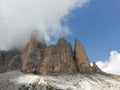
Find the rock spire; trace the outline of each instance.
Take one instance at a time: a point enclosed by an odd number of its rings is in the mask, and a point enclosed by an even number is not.
[[[13,70],[20,70],[27,73],[42,74],[64,74],[79,73],[83,73],[81,74],[88,73],[97,73],[101,72],[101,71],[95,63],[93,63],[93,67],[90,66],[90,63],[86,54],[85,48],[83,46],[78,39],[75,40],[75,44],[74,53],[71,44],[64,38],[60,38],[56,44],[47,46],[43,41],[41,42],[33,35],[30,40],[26,46],[23,51],[19,52],[18,50],[2,51],[0,51],[0,73]]]

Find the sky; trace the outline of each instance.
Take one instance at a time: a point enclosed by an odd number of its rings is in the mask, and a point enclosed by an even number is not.
[[[96,61],[99,66],[102,70],[111,73],[120,74],[120,70],[118,70],[120,63],[120,24],[120,0],[90,0],[89,3],[88,3],[81,8],[77,9],[73,11],[71,16],[69,18],[68,16],[68,21],[67,23],[71,30],[72,34],[72,36],[67,38],[69,39],[70,42],[71,40],[74,47],[74,38],[78,38],[84,46],[86,49],[87,54],[90,61],[92,62]]]
[[[0,0],[0,49],[5,49],[7,50],[15,47],[18,48],[24,48],[28,41],[29,41],[31,34],[33,31],[37,31],[40,41],[45,40],[48,44],[53,43],[55,43],[57,39],[64,36],[69,42],[71,42],[73,48],[74,48],[75,38],[78,38],[84,46],[86,50],[88,58],[89,58],[90,62],[91,62],[95,61],[103,70],[111,73],[120,74],[120,69],[117,73],[115,69],[115,67],[120,65],[120,44],[119,40],[120,28],[120,0],[48,0]],[[111,61],[115,63],[115,65],[111,65]],[[111,66],[112,66],[114,67],[110,70]],[[117,65],[116,64],[117,61]]]
[[[72,37],[70,38],[69,36],[68,38],[72,39],[72,43],[74,41],[74,37],[75,37],[79,38],[82,43],[83,43],[87,50],[88,55],[89,57],[92,61],[100,59],[103,60],[107,59],[110,51],[115,50],[120,51],[120,40],[119,42],[120,34],[120,0],[91,0],[88,4],[81,8],[74,11],[73,13],[73,17],[71,18],[69,18],[68,24],[70,28],[72,33]]]
[[[52,39],[55,38],[57,39],[63,36],[65,36],[69,34],[69,30],[68,26],[66,26],[62,25],[62,20],[63,22],[66,18],[66,17],[70,15],[71,11],[75,10],[76,8],[80,8],[90,0],[48,0],[50,1],[46,0],[0,0],[0,48],[3,49],[8,49],[16,47],[17,48],[19,47],[24,48],[29,39],[33,30],[38,31],[40,37],[38,38],[40,39],[44,39],[47,43],[49,42],[53,42]]]

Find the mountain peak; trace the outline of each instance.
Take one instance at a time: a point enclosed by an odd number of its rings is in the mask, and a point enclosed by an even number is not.
[[[40,41],[36,38],[38,37],[32,36],[31,37],[30,41],[29,41],[27,46],[31,48],[34,47],[39,47],[40,43]]]
[[[59,39],[57,43],[58,46],[66,46],[70,45],[68,41],[63,37]]]
[[[78,71],[82,72],[83,73],[92,73],[92,69],[90,65],[90,63],[86,54],[85,49],[78,39],[76,39],[75,42],[74,56],[76,62],[77,68],[78,66]]]
[[[48,46],[39,40],[39,38],[35,35],[37,34],[33,34],[30,39],[30,40],[23,51],[16,56],[11,56],[10,59],[11,61],[7,64],[11,65],[9,67],[7,66],[2,65],[1,63],[4,63],[4,59],[1,54],[0,56],[0,60],[1,60],[0,64],[1,64],[0,66],[4,67],[8,67],[8,70],[12,70],[12,68],[11,67],[17,63],[18,65],[18,61],[20,63],[19,67],[17,67],[17,69],[19,68],[20,69],[25,72],[29,73],[44,74],[53,74],[70,73],[87,73],[89,74],[95,72],[95,73],[99,73],[98,70],[99,72],[100,71],[98,67],[94,64],[92,68],[90,65],[90,63],[86,54],[84,46],[82,45],[78,39],[75,40],[75,44],[74,53],[71,44],[63,37],[58,40],[57,44]],[[12,57],[12,61],[11,59]],[[11,69],[9,69],[10,67]],[[15,68],[14,69],[15,71]],[[6,70],[7,72],[7,69]]]

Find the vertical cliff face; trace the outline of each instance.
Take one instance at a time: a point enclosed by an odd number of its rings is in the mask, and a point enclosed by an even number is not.
[[[0,72],[4,72],[14,70],[18,70],[18,69],[23,71],[24,72],[38,74],[68,74],[77,72],[84,73],[93,73],[93,72],[97,73],[101,72],[101,71],[95,63],[93,63],[93,67],[90,66],[90,63],[88,59],[86,54],[85,49],[81,43],[80,43],[78,39],[77,38],[75,42],[75,46],[74,53],[71,46],[71,45],[68,41],[63,38],[60,38],[56,44],[47,46],[46,45],[45,43],[41,42],[34,36],[33,35],[25,48],[22,52],[18,52],[17,50],[12,50],[5,52],[6,51],[1,51],[0,54]]]
[[[67,73],[71,73],[76,72],[76,68],[75,63],[73,58],[73,54],[71,45],[63,38],[60,39],[56,45],[51,45],[47,47],[39,42],[38,41],[35,37],[32,37],[28,44],[22,53],[21,57],[22,63],[22,70],[26,72],[40,73],[43,74],[50,74]]]
[[[76,39],[75,42],[74,57],[75,61],[78,68],[78,71],[82,73],[91,73],[92,71],[92,67],[91,69],[90,63],[86,54],[85,49],[78,39]]]
[[[39,71],[40,63],[41,63],[43,59],[43,55],[44,51],[43,53],[45,46],[46,48],[46,45],[39,42],[39,40],[34,36],[32,36],[26,47],[23,51],[21,55],[22,65],[22,70],[26,72],[34,72],[35,73]]]
[[[51,73],[56,73],[54,74],[61,73],[72,73],[76,71],[76,67],[73,59],[73,54],[71,45],[63,38],[61,38],[56,45],[51,45],[45,49],[44,54],[44,58],[41,68],[40,72],[44,74]]]
[[[59,40],[57,44],[58,49],[59,47],[59,52],[58,52],[60,55],[60,59],[62,67],[61,65],[61,71],[64,72],[68,72],[66,71],[71,72],[73,72],[71,73],[76,72],[76,68],[78,67],[75,66],[75,62],[73,58],[74,54],[73,53],[71,44],[63,38],[59,39]],[[63,63],[64,64],[62,64],[62,63]]]

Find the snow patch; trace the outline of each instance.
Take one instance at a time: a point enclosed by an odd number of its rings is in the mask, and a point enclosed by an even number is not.
[[[16,71],[12,71],[14,72],[3,73],[5,74],[0,74],[0,90],[16,90],[26,87],[24,88],[29,88],[30,90],[35,88],[37,90],[48,90],[48,87],[51,88],[63,90],[120,90],[120,78],[118,79],[116,79],[102,75],[97,74],[93,75],[83,75],[79,74],[73,75],[67,75],[55,76],[39,75],[41,76],[30,74],[24,74],[20,72]]]

